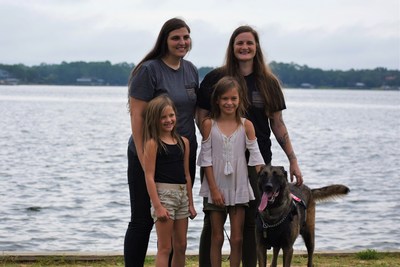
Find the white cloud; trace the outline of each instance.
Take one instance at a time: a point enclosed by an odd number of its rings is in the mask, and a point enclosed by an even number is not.
[[[327,69],[374,68],[379,66],[400,69],[400,2],[396,0],[346,0],[306,0],[302,1],[292,0],[273,1],[269,0],[249,0],[245,2],[237,0],[204,1],[148,0],[38,0],[33,1],[13,0],[0,0],[0,25],[2,32],[0,39],[1,50],[0,63],[10,64],[23,63],[29,65],[44,63],[59,63],[63,61],[100,61],[109,60],[114,63],[126,61],[136,63],[151,49],[162,25],[167,19],[177,16],[184,18],[192,28],[193,49],[187,57],[199,66],[219,66],[223,62],[228,41],[233,30],[239,25],[248,24],[255,27],[259,32],[264,51],[269,61],[290,62]]]

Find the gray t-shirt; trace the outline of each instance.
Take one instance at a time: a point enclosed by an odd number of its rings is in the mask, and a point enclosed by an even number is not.
[[[199,82],[198,72],[195,66],[189,61],[182,59],[181,64],[179,69],[175,70],[166,65],[161,59],[155,59],[144,62],[136,74],[129,80],[129,96],[147,102],[159,95],[163,94],[167,94],[175,104],[177,109],[177,132],[181,135],[189,139],[191,144],[197,144],[195,133],[195,127],[194,118]],[[132,151],[136,153],[136,149],[130,137],[129,146]]]

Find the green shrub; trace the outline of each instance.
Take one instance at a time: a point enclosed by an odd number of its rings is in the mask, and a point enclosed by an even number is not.
[[[357,257],[358,258],[362,260],[375,260],[379,258],[378,252],[376,250],[370,249],[366,249],[368,250],[358,252],[356,255]]]

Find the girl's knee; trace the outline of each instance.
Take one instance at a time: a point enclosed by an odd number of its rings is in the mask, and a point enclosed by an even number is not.
[[[170,255],[170,254],[172,251],[172,247],[170,246],[158,246],[157,253],[157,254],[162,255]]]
[[[177,253],[184,254],[186,250],[187,246],[187,242],[185,241],[181,241],[179,242],[175,242],[174,245],[174,249],[173,247],[174,253],[177,252]]]
[[[232,236],[230,240],[231,246],[240,247],[242,246],[243,242],[243,237],[241,236]]]
[[[216,243],[217,245],[222,247],[224,240],[224,236],[219,234],[215,234],[215,236],[213,233],[212,237],[212,241],[215,245]]]

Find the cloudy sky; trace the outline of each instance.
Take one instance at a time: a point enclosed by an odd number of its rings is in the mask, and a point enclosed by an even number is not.
[[[400,69],[400,0],[394,0],[192,0],[181,1],[173,0],[0,0],[0,64],[14,64],[37,65],[42,63],[53,64],[76,61],[103,61],[137,63],[152,47],[163,23],[168,19],[174,17],[181,17],[188,23],[192,31],[193,48],[187,58],[198,66],[220,66],[223,62],[226,48],[230,35],[235,28],[245,24],[253,26],[259,33],[267,61],[291,62],[315,68],[330,69],[369,69],[379,67],[394,69]]]

